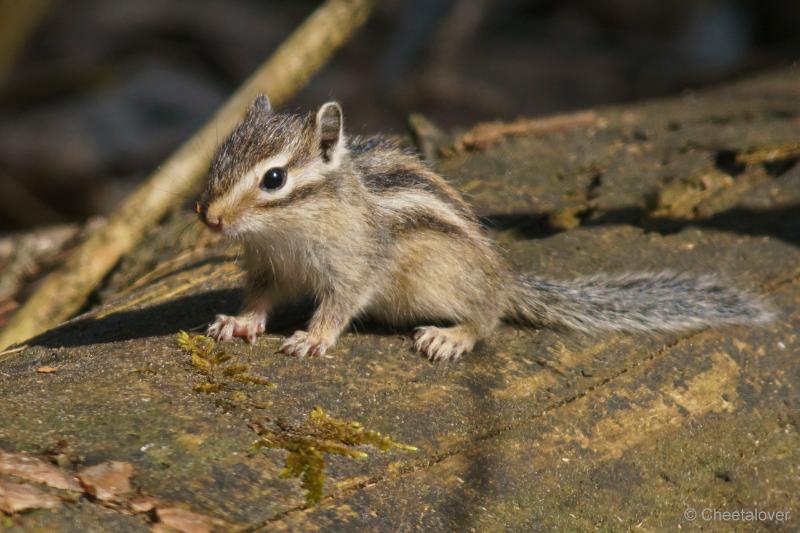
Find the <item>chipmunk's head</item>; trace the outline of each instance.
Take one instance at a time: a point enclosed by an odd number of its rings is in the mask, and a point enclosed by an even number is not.
[[[266,95],[260,95],[251,105],[244,118],[218,150],[213,160],[205,189],[196,207],[201,220],[210,228],[235,238],[249,232],[262,232],[290,219],[289,213],[298,211],[299,204],[330,192],[329,175],[339,168],[346,153],[342,111],[338,103],[329,102],[321,106],[317,112],[304,115],[274,113]]]

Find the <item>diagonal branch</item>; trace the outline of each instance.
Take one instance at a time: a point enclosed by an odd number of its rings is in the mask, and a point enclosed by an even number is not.
[[[367,18],[375,4],[375,0],[328,0],[308,17],[259,69],[253,73],[206,125],[165,161],[140,188],[130,195],[119,209],[69,257],[61,268],[48,276],[0,334],[0,348],[25,340],[73,316],[85,302],[89,294],[123,256],[138,244],[146,230],[154,225],[175,203],[175,197],[191,195],[209,166],[210,158],[221,136],[232,129],[252,99],[260,92],[267,93],[275,104],[283,104],[302,87],[309,79]]]

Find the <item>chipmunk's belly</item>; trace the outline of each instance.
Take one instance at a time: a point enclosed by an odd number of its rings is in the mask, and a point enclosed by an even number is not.
[[[486,289],[492,285],[487,278],[487,269],[480,263],[485,260],[472,250],[451,239],[432,234],[423,239],[419,234],[412,240],[399,244],[395,254],[396,261],[391,262],[394,266],[387,273],[366,311],[373,319],[399,326],[416,325],[432,321],[448,321],[457,322],[470,319],[496,306],[492,293]]]
[[[387,287],[373,298],[366,312],[370,317],[381,322],[398,326],[407,326],[416,325],[431,321],[455,321],[461,313],[455,312],[453,303],[448,296],[448,291],[438,284],[429,284],[421,283],[419,279],[409,280],[401,276],[392,280]]]

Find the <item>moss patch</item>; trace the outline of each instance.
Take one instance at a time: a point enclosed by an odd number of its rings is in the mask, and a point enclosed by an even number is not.
[[[417,451],[416,447],[395,441],[375,431],[365,429],[360,423],[330,417],[319,407],[315,407],[303,424],[293,425],[281,420],[275,422],[276,430],[269,430],[259,426],[253,426],[260,438],[256,443],[256,447],[277,448],[290,452],[285,461],[285,466],[280,475],[285,478],[292,477],[300,478],[305,491],[307,504],[315,504],[321,499],[325,477],[325,454],[331,454],[360,459],[369,455],[356,447],[368,445],[383,451],[398,449],[406,451]]]

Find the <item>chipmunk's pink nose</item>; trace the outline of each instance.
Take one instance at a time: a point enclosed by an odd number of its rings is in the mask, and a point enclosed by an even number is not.
[[[224,224],[222,218],[213,219],[207,218],[205,221],[206,225],[212,230],[216,232],[221,232]]]
[[[195,209],[203,223],[213,231],[218,232],[222,231],[224,226],[224,222],[221,216],[210,210],[208,204],[202,204],[198,202],[195,207]]]

